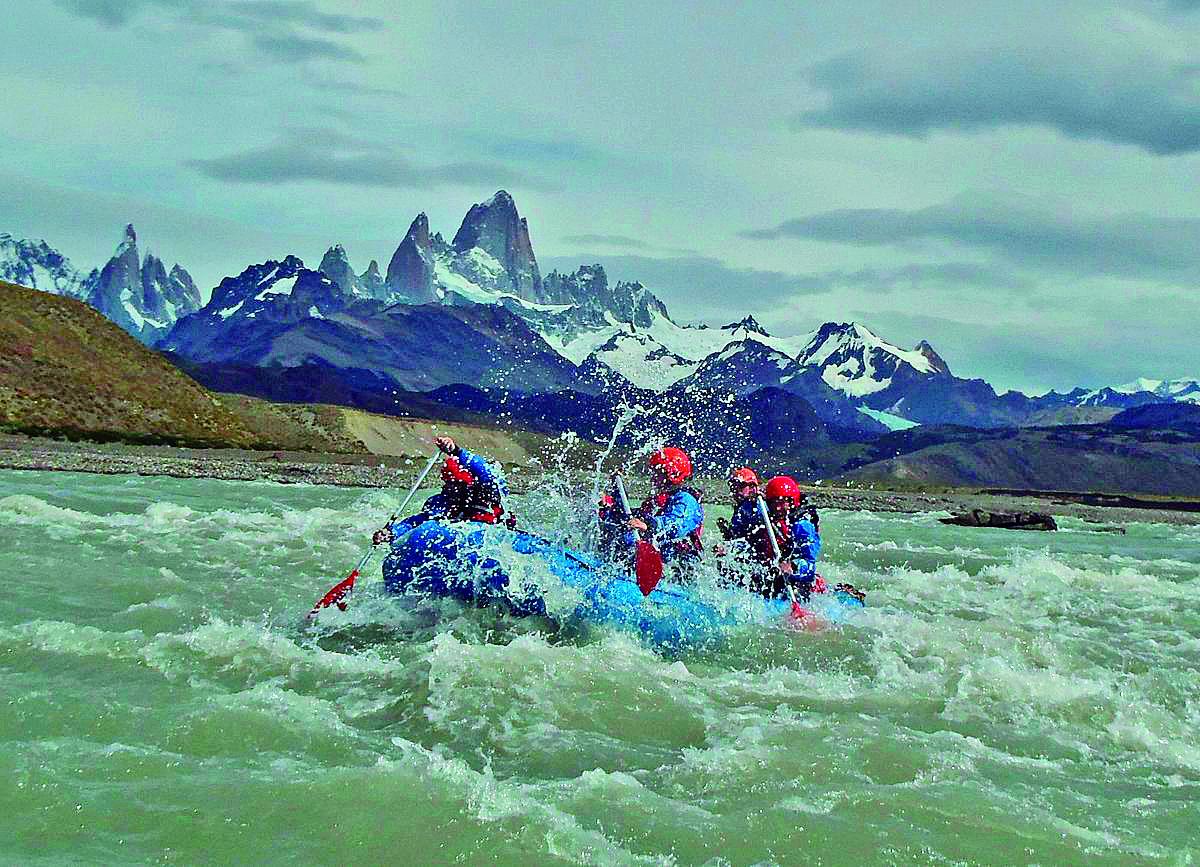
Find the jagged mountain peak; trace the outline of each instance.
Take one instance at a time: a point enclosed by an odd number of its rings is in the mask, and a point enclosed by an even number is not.
[[[927,359],[935,373],[950,374],[950,370],[948,365],[926,340],[921,340],[914,349],[919,353]]]
[[[69,260],[43,240],[30,240],[18,239],[7,233],[0,233],[0,278],[26,287],[85,301],[88,294],[90,282],[97,272],[87,275],[75,268]]]
[[[338,286],[340,290],[348,294],[359,295],[366,294],[362,291],[359,281],[350,264],[349,259],[344,247],[339,243],[329,248],[324,255],[317,269],[327,276]]]
[[[758,334],[765,337],[770,337],[769,333],[756,320],[753,315],[747,315],[740,321],[727,324],[722,326],[722,330],[731,331],[745,331],[749,333]]]
[[[811,367],[819,370],[822,378],[830,387],[845,394],[859,398],[882,391],[892,385],[897,374],[924,376],[947,373],[944,362],[929,348],[927,353],[920,350],[905,350],[881,338],[859,322],[826,322],[818,328],[796,359],[799,367]]]
[[[428,244],[429,240],[429,224],[426,212],[420,212],[413,220],[406,234],[406,238],[412,237],[416,239],[419,243]]]
[[[178,319],[199,309],[200,296],[190,275],[177,263],[168,271],[162,259],[149,250],[139,262],[138,239],[133,223],[125,226],[120,242],[108,262],[88,280],[87,302],[117,324],[146,344],[152,345],[164,336]]]
[[[469,209],[451,243],[452,250],[465,260],[477,249],[501,267],[514,295],[529,301],[543,303],[542,281],[530,238],[527,221],[519,215],[514,200],[506,191],[500,190],[486,202],[475,204]],[[462,261],[464,268],[469,272],[473,263],[480,266],[474,270],[495,271],[487,260],[477,263]],[[490,276],[494,283],[500,275],[472,274],[468,276]]]
[[[427,216],[423,211],[415,217],[389,262],[384,283],[387,292],[396,300],[418,303],[426,303],[437,300],[434,278],[435,257]]]

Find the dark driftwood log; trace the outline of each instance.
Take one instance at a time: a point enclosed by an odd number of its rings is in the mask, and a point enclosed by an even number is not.
[[[944,524],[977,527],[992,527],[1008,529],[1053,531],[1058,529],[1052,515],[1033,512],[1017,512],[1013,513],[991,512],[981,509],[974,509],[969,512],[938,520]]]

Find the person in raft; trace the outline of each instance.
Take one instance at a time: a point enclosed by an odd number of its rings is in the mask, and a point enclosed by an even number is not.
[[[627,520],[617,503],[616,491],[605,491],[600,497],[597,507],[598,550],[603,558],[615,562],[621,561],[629,550],[626,544],[626,539],[629,529],[626,525]]]
[[[760,494],[758,476],[750,467],[741,467],[731,471],[728,477],[728,486],[733,499],[732,505],[733,511],[731,521],[718,517],[718,526],[725,541],[744,539],[754,527],[761,523],[757,506],[757,500]]]
[[[489,524],[505,523],[511,530],[517,524],[513,515],[505,515],[503,503],[508,493],[506,480],[498,467],[455,443],[451,437],[439,436],[433,442],[446,457],[441,470],[442,490],[424,503],[421,511],[407,518],[395,522],[375,533],[372,542],[377,545],[390,542],[398,535],[429,520],[460,521],[471,521]]]
[[[823,580],[816,572],[816,563],[821,551],[819,519],[815,509],[807,506],[804,495],[798,483],[791,476],[775,476],[767,482],[764,492],[770,518],[782,556],[778,572],[769,589],[772,596],[783,596],[787,594],[785,581],[792,583],[800,600],[807,601],[813,592],[824,593],[827,589]],[[759,521],[757,537],[754,541],[754,550],[760,563],[769,564],[774,561],[774,551]]]
[[[815,563],[820,553],[821,543],[815,510],[805,511],[803,493],[794,479],[788,476],[776,476],[760,487],[756,476],[747,467],[731,472],[730,487],[735,499],[733,520],[719,524],[726,539],[735,543],[727,550],[723,545],[716,553],[723,555],[728,553],[738,562],[750,565],[750,576],[722,569],[732,578],[753,592],[772,598],[788,596],[786,582],[792,582],[800,599],[807,600],[812,592],[825,592],[824,583],[815,572]],[[780,557],[778,563],[758,506],[760,495],[765,499]],[[748,483],[752,475],[755,483],[752,489]]]
[[[699,492],[684,485],[692,474],[692,464],[688,455],[681,449],[674,447],[665,447],[651,454],[647,461],[653,492],[626,522],[627,529],[626,544],[631,549],[635,544],[639,535],[652,544],[661,552],[664,562],[685,565],[693,564],[698,560],[703,550],[701,539],[704,521],[704,511]]]

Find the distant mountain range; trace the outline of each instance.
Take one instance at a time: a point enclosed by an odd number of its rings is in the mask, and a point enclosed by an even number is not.
[[[965,425],[983,429],[1106,421],[1122,409],[1156,403],[1200,403],[1200,380],[1142,380],[1123,386],[1030,396],[1016,392],[998,394],[985,380],[959,378],[927,341],[907,350],[883,339],[862,324],[829,322],[807,335],[786,339],[770,335],[751,315],[721,328],[677,324],[662,301],[639,282],[611,282],[600,264],[583,265],[573,272],[541,275],[526,222],[508,192],[471,207],[450,242],[431,230],[425,213],[417,215],[383,271],[375,260],[358,273],[342,245],[331,246],[314,271],[293,255],[257,264],[221,281],[205,304],[183,267],[166,268],[153,254],[140,259],[132,225],[107,264],[84,275],[48,245],[0,235],[0,278],[86,301],[143,342],[162,350],[212,388],[228,387],[287,401],[319,388],[354,405],[403,412],[419,393],[423,404],[451,409],[475,405],[548,430],[585,428],[601,437],[627,404],[644,408],[631,430],[706,428],[717,441],[753,435],[761,449],[775,448],[781,438],[738,414],[774,412],[787,434],[840,442],[865,439],[919,425]]]
[[[177,263],[168,271],[162,261],[149,252],[140,259],[134,226],[128,225],[112,257],[103,267],[86,273],[77,270],[67,259],[44,242],[18,240],[7,234],[0,234],[0,278],[19,285],[85,301],[147,345],[152,345],[165,336],[178,319],[196,311],[201,305],[201,296],[189,273]]]

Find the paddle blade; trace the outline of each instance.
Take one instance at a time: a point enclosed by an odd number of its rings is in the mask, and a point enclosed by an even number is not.
[[[648,596],[663,577],[663,561],[661,553],[651,544],[643,540],[639,540],[636,545],[635,562],[635,572],[638,586],[644,596]]]
[[[336,605],[340,610],[345,611],[347,606],[343,598],[353,590],[356,579],[359,575],[359,570],[355,569],[345,579],[334,586],[319,600],[308,615],[309,619],[315,617],[321,609]]]
[[[793,630],[807,632],[823,632],[829,627],[829,623],[814,612],[801,606],[798,602],[793,602],[791,610],[787,620],[788,627]]]

